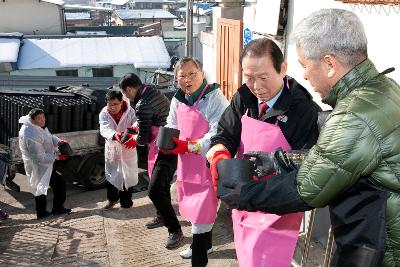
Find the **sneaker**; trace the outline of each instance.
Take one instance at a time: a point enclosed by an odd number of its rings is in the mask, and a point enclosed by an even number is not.
[[[73,210],[63,207],[61,208],[53,208],[51,213],[54,215],[59,215],[68,214]]]
[[[179,255],[184,259],[191,259],[192,255],[192,250],[190,245],[188,248],[181,252],[180,253]],[[207,250],[207,253],[208,255],[212,253],[213,252],[213,248],[211,248]]]
[[[6,220],[8,218],[8,214],[1,209],[0,210],[0,220]]]
[[[153,229],[155,228],[164,226],[164,223],[162,218],[158,216],[155,217],[149,222],[144,225],[149,229]]]
[[[181,242],[184,238],[183,232],[180,230],[177,231],[172,233],[169,233],[165,247],[168,249],[170,249],[177,248],[180,244]]]
[[[46,211],[45,212],[37,213],[37,220],[40,220],[48,217],[52,214],[50,212]]]
[[[105,210],[107,210],[113,208],[118,202],[119,201],[114,202],[108,201],[108,203],[102,208]]]

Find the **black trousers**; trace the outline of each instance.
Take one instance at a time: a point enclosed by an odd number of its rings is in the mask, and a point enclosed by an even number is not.
[[[205,233],[199,234],[193,234],[193,239],[191,247],[192,249],[192,256],[191,261],[192,267],[203,267],[207,266],[208,262],[208,258],[207,251],[208,250],[212,248],[212,231],[210,231]]]
[[[162,218],[166,227],[168,228],[168,232],[172,233],[182,229],[180,225],[176,214],[171,203],[171,197],[170,190],[171,184],[177,165],[177,155],[173,154],[165,154],[159,151],[151,177],[150,181],[148,194],[154,205],[157,210],[157,212]]]
[[[128,190],[124,187],[124,190],[122,191],[118,190],[115,186],[108,182],[107,183],[107,199],[111,202],[116,202],[119,200],[120,200],[120,204],[122,208],[128,208],[132,207],[133,204],[132,199],[132,191]]]
[[[53,209],[63,208],[64,207],[64,203],[66,199],[66,184],[61,175],[59,175],[53,168],[53,171],[50,180],[50,186],[52,187],[53,195]],[[36,208],[37,214],[41,214],[46,213],[47,203],[47,199],[46,195],[41,195],[36,197],[35,196]]]

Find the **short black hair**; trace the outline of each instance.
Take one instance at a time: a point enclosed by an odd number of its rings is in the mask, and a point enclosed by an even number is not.
[[[127,87],[133,87],[139,89],[141,86],[142,88],[142,82],[138,76],[136,74],[132,73],[127,73],[121,78],[119,82],[119,86],[121,90],[125,91]]]
[[[113,90],[109,90],[106,94],[105,98],[106,102],[107,102],[114,99],[119,99],[117,100],[122,101],[123,97],[122,92],[120,91]]]
[[[240,64],[242,64],[243,58],[247,56],[254,57],[261,57],[267,54],[270,58],[272,62],[274,68],[279,74],[281,71],[281,66],[284,61],[283,53],[276,43],[272,40],[267,38],[258,38],[260,39],[255,39],[250,42],[243,50],[240,57]]]
[[[33,120],[37,117],[35,116],[37,116],[41,114],[45,114],[44,110],[39,108],[34,108],[30,110],[28,114],[29,118]]]

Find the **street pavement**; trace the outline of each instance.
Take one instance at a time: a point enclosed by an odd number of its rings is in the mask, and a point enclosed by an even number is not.
[[[9,219],[0,222],[0,266],[146,266],[190,266],[190,260],[181,259],[179,252],[187,247],[191,242],[190,224],[179,217],[185,237],[182,246],[174,250],[167,250],[164,246],[168,234],[165,227],[149,230],[144,226],[155,214],[155,210],[146,192],[135,193],[133,197],[134,206],[129,209],[120,208],[118,203],[115,208],[106,211],[101,208],[106,204],[106,190],[88,191],[75,185],[68,185],[66,207],[74,209],[71,214],[63,216],[52,216],[43,220],[36,220],[34,199],[27,189],[25,176],[17,175],[15,180],[21,187],[21,192],[15,192],[0,186],[0,208],[9,213]],[[213,244],[214,252],[209,255],[209,266],[238,266],[235,254],[230,216],[230,211],[226,206],[221,205],[213,232]],[[307,266],[320,266],[321,258],[320,252],[314,253],[314,244],[310,254],[318,254],[318,258],[313,258]],[[48,211],[52,206],[52,194],[51,189],[48,195]],[[302,250],[300,246],[296,254]]]

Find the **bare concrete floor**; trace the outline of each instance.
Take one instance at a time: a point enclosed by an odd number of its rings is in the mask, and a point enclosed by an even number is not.
[[[190,224],[179,217],[186,237],[182,246],[174,250],[168,250],[163,247],[167,237],[167,231],[165,227],[149,230],[143,225],[154,216],[155,210],[145,191],[134,195],[134,206],[129,209],[121,209],[118,204],[113,210],[103,211],[102,207],[106,204],[106,190],[88,191],[75,186],[69,186],[65,206],[74,209],[70,215],[56,217],[52,216],[41,221],[36,220],[33,196],[27,191],[25,177],[18,174],[15,181],[21,186],[21,192],[14,192],[6,188],[0,187],[0,207],[9,213],[10,217],[5,221],[0,222],[0,266],[190,266],[190,260],[180,259],[179,252],[184,249],[191,243]],[[223,205],[219,212],[218,218],[213,231],[213,242],[214,252],[209,257],[209,266],[238,266],[236,259],[230,217],[230,211]],[[321,253],[318,247],[311,249],[311,255],[310,263],[306,266],[320,266],[321,260]],[[52,191],[48,195],[48,210],[52,209]],[[302,254],[300,246],[296,255]]]

